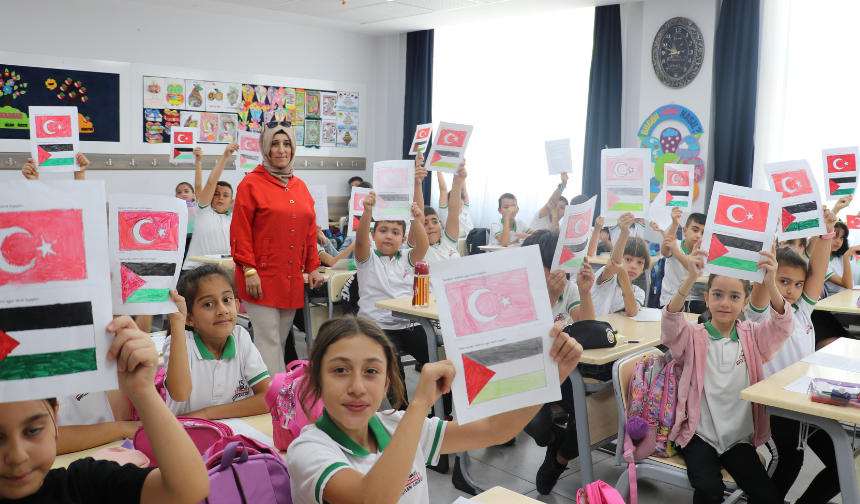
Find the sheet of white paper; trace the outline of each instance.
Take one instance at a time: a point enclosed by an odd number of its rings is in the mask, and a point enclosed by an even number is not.
[[[427,124],[419,125],[416,128],[416,132],[413,139],[412,146],[408,155],[414,155],[420,152],[425,152],[430,139],[432,136],[432,122]]]
[[[672,216],[671,218],[672,207],[667,206],[665,205],[666,195],[667,192],[665,186],[658,194],[654,201],[650,202],[648,209],[648,213],[645,220],[649,222],[656,222],[659,228],[664,231],[668,230],[672,223]]]
[[[459,165],[464,159],[466,149],[473,130],[473,126],[456,124],[444,122],[440,122],[434,138],[432,147],[425,158],[425,167],[429,170],[440,171],[448,173],[456,173]]]
[[[805,395],[808,391],[813,377],[808,376],[804,375],[799,378],[793,382],[783,387],[783,389],[789,391],[799,393]]]
[[[538,247],[522,247],[514,250],[434,263],[431,284],[436,297],[447,357],[454,364],[456,371],[452,391],[458,421],[463,424],[497,414],[533,405],[556,401],[561,397],[559,385],[558,364],[550,357],[552,316]]]
[[[218,422],[224,423],[230,427],[236,435],[242,435],[260,442],[270,447],[274,447],[274,442],[273,438],[254,428],[239,418],[218,419]]]
[[[357,228],[362,214],[364,210],[363,202],[365,197],[368,195],[371,190],[366,188],[352,187],[351,192],[350,199],[348,203],[349,212],[347,226],[348,231],[347,236],[355,237]]]
[[[860,158],[860,149],[856,146],[850,147],[827,149],[822,149],[822,164],[824,184],[824,193],[826,201],[837,201],[842,195],[852,194],[856,191],[858,175],[858,158]]]
[[[324,119],[329,119],[334,121],[336,117],[337,107],[337,93],[331,92],[324,92],[320,92],[320,105],[321,117]]]
[[[662,320],[662,310],[649,308],[640,308],[637,314],[631,318],[638,322],[653,322]]]
[[[171,128],[169,161],[174,163],[187,164],[194,164],[196,157],[192,151],[197,147],[198,136],[198,128],[194,127],[181,127],[175,126]]]
[[[79,130],[79,119],[77,107],[29,107],[28,113],[30,122],[30,139],[31,157],[35,160],[39,172],[59,172],[80,171],[80,167],[77,163],[76,156],[80,151]]]
[[[636,218],[644,218],[647,212],[650,199],[650,177],[653,170],[651,160],[650,149],[602,149],[601,154],[600,174],[601,178],[601,204],[600,215],[604,217],[605,225],[614,226],[617,222],[618,217],[627,212],[632,212]]]
[[[256,167],[262,163],[262,155],[259,148],[259,141],[260,133],[249,132],[240,130],[238,136],[239,149],[237,152],[238,163],[237,164],[237,170],[247,173],[253,171]]]
[[[332,267],[331,265],[331,269],[347,269],[349,265],[353,260],[348,258],[346,259],[341,259],[336,262]]]
[[[143,104],[144,108],[161,109],[168,108],[166,79],[162,77],[143,76]]]
[[[743,187],[717,182],[713,187],[701,249],[709,252],[705,272],[758,282],[763,280],[765,269],[757,269],[757,264],[761,259],[760,251],[770,249],[775,236],[777,219],[782,209],[780,193]]]
[[[220,83],[223,91],[224,97],[222,104],[225,110],[229,112],[236,112],[242,103],[241,88],[241,84],[237,83]]]
[[[860,359],[856,359],[840,355],[837,355],[818,351],[802,359],[802,361],[812,364],[858,373],[860,373]]]
[[[764,167],[771,190],[778,192],[781,196],[782,211],[778,228],[778,237],[780,241],[821,235],[827,233],[823,218],[823,211],[821,194],[809,163],[805,160],[791,161],[765,164]]]
[[[322,230],[329,230],[329,224],[328,205],[327,196],[327,185],[309,185],[307,187],[309,192],[315,203],[314,208],[316,216],[316,222],[318,226],[321,226]]]
[[[683,212],[691,213],[693,197],[695,190],[695,180],[694,169],[693,165],[673,164],[666,163],[664,167],[663,199],[659,200],[660,203],[668,207],[680,207]]]
[[[455,504],[472,504],[477,501],[475,501],[463,497],[459,497],[452,503]]]
[[[185,105],[184,108],[197,111],[206,111],[205,103],[202,96],[205,94],[205,81],[185,80],[185,87],[184,91],[186,95]]]
[[[161,334],[153,334],[152,337],[153,342],[155,345],[160,356],[163,354],[163,347],[166,340],[166,336]]]
[[[205,83],[203,99],[205,106],[205,110],[208,112],[216,112],[225,111],[224,102],[224,88],[223,83],[206,81]]]
[[[383,161],[374,163],[373,174],[373,189],[376,193],[376,203],[373,209],[373,216],[375,220],[402,220],[409,221],[413,220],[411,213],[411,206],[414,199],[415,179],[415,170],[414,161],[409,160],[401,161]]]
[[[111,298],[113,303],[113,313],[132,315],[174,313],[177,308],[169,296],[169,290],[175,288],[182,265],[188,217],[185,201],[169,196],[111,194],[110,199],[109,219],[110,239]]]
[[[545,141],[545,149],[549,174],[552,175],[564,173],[573,173],[572,160],[569,138],[559,140]]]
[[[559,239],[554,254],[551,271],[560,269],[573,275],[577,275],[587,253],[589,242],[592,232],[592,225],[594,218],[594,211],[597,199],[596,195],[584,203],[565,206],[565,214],[559,225]]]
[[[112,319],[111,309],[104,185],[103,181],[39,181],[17,180],[0,183],[0,328],[0,348],[12,346],[10,354],[0,359],[0,402],[19,401],[114,389],[118,387],[115,361],[107,361],[106,356],[115,334],[104,331]],[[63,320],[62,327],[54,323]]]

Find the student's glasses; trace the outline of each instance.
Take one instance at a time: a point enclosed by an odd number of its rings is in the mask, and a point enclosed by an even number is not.
[[[273,128],[279,126],[283,126],[289,128],[292,126],[291,122],[289,121],[272,121],[267,123],[266,122],[266,127],[269,128]]]

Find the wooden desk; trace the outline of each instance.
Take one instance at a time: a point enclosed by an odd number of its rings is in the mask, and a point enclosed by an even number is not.
[[[502,487],[494,487],[486,491],[471,498],[472,501],[488,504],[531,504],[541,502],[526,496],[517,493]]]
[[[210,264],[217,264],[226,270],[230,271],[236,266],[231,256],[221,257],[197,256],[192,256],[186,258],[188,260],[201,263]]]
[[[854,408],[829,405],[812,402],[803,394],[788,391],[782,388],[804,375],[813,377],[860,383],[860,374],[806,363],[801,361],[740,392],[741,399],[765,405],[768,413],[802,422],[806,422],[826,432],[833,440],[843,504],[860,504],[860,493],[850,440],[842,425],[838,421],[860,424],[860,410]],[[837,341],[823,348],[820,352],[860,359],[860,341],[840,337]]]
[[[855,314],[860,314],[860,309],[857,305],[857,301],[860,296],[860,290],[848,289],[823,299],[819,301],[813,309],[829,311],[836,313]]]
[[[615,313],[596,318],[598,320],[608,322],[624,338],[619,338],[615,347],[600,349],[585,350],[579,363],[597,365],[610,363],[646,348],[660,344],[661,323],[657,321],[653,322],[638,322],[620,313]],[[687,321],[696,321],[700,315],[685,313]],[[627,341],[638,341],[638,343],[627,343]]]

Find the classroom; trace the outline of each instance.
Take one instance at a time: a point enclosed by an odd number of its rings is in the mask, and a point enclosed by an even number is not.
[[[860,503],[860,203],[852,202],[860,174],[860,106],[846,54],[860,50],[853,25],[860,11],[854,0],[131,0],[40,1],[4,4],[0,81],[0,499],[12,502],[271,503],[322,504],[737,503]]]

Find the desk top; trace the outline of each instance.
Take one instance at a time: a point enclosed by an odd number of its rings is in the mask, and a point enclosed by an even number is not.
[[[376,302],[376,307],[410,315],[436,320],[438,320],[439,316],[438,309],[435,298],[435,294],[431,293],[429,297],[429,308],[418,308],[412,306],[412,297],[406,297]]]
[[[488,504],[531,504],[541,502],[531,498],[517,493],[502,487],[494,487],[470,499],[472,501]]]
[[[860,409],[823,404],[810,401],[806,395],[786,390],[782,388],[804,375],[813,377],[860,383],[860,374],[821,366],[799,361],[766,379],[740,392],[740,399],[820,417],[853,423],[860,423]],[[860,341],[844,338],[839,339],[819,351],[822,352],[860,359]]]
[[[820,300],[815,306],[814,310],[824,310],[838,313],[855,314],[860,314],[860,309],[857,305],[857,301],[860,296],[860,290],[847,289],[831,296]]]
[[[660,344],[661,322],[639,322],[619,313],[614,313],[597,318],[597,320],[608,322],[618,333],[620,337],[615,347],[589,350],[584,351],[580,361],[583,364],[607,364],[643,349]],[[684,314],[688,321],[694,321],[698,319],[698,314]],[[638,343],[628,343],[628,341],[638,341]]]

